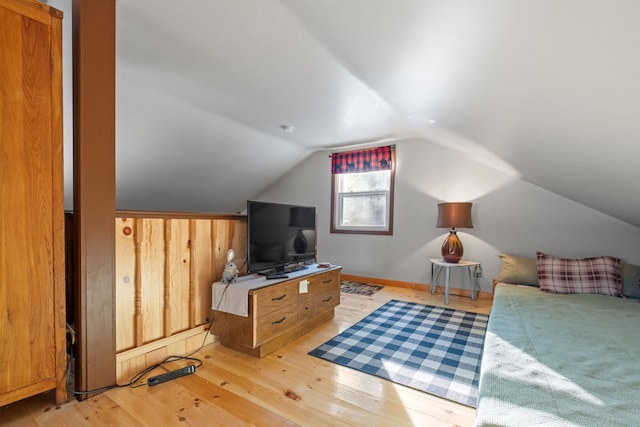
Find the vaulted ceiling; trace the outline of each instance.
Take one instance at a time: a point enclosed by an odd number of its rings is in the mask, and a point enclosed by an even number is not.
[[[640,25],[640,0],[195,0],[117,0],[117,174],[118,208],[161,209],[228,212],[242,209],[246,199],[251,198],[314,150],[366,142],[416,138],[447,146],[546,189],[640,227]]]

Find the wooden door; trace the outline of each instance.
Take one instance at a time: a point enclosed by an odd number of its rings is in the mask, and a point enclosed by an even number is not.
[[[33,2],[0,0],[0,122],[0,405],[46,390],[58,387],[57,400],[65,400],[63,377],[65,362],[63,259],[64,242],[61,128],[60,45],[60,19],[51,15],[51,8],[41,4],[31,7]]]

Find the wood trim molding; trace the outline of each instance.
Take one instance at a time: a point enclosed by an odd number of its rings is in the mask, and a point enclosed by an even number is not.
[[[189,219],[189,236],[188,245],[190,257],[189,272],[189,285],[188,300],[189,322],[189,328],[193,328],[196,326],[195,315],[195,287],[196,273],[195,269],[196,251],[196,224],[194,219]]]
[[[141,219],[136,219],[134,222],[134,229],[133,233],[134,237],[134,251],[135,255],[134,270],[134,320],[135,342],[136,346],[140,346],[144,344],[143,328],[142,295],[142,270],[141,266],[142,248],[142,242],[144,238],[143,223]]]
[[[53,199],[55,239],[53,256],[54,262],[54,282],[55,320],[54,324],[56,344],[55,362],[56,366],[56,403],[62,403],[68,401],[68,395],[66,391],[66,368],[67,364],[66,339],[66,305],[65,282],[65,225],[64,210],[63,121],[62,117],[63,113],[62,101],[63,97],[62,82],[62,12],[49,7],[51,15],[51,75],[56,77],[52,79],[51,92],[52,106],[52,143],[55,151],[54,155],[57,160],[53,167]]]
[[[407,282],[385,279],[381,279],[354,275],[342,274],[341,279],[349,281],[355,281],[382,285],[386,286],[412,289],[430,291],[430,284]],[[471,297],[471,290],[467,289],[454,288],[450,288],[449,295],[454,295],[458,296]],[[479,299],[492,299],[494,294],[484,291],[477,291],[476,296]]]
[[[115,216],[115,88],[116,2],[112,0],[73,0],[72,7],[73,30],[74,134],[74,241],[75,311],[77,331],[76,374],[76,389],[82,392],[116,384],[115,297],[115,232],[113,224]]]
[[[164,219],[164,255],[165,259],[164,264],[164,276],[163,303],[164,321],[163,328],[164,336],[167,337],[171,336],[171,259],[171,240],[172,236],[171,219]]]
[[[246,214],[233,214],[211,213],[169,212],[160,211],[116,210],[116,217],[121,218],[146,218],[169,219],[232,219],[234,220],[246,218]]]

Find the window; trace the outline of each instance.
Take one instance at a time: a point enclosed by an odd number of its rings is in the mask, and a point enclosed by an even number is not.
[[[393,199],[395,160],[395,154],[394,147],[389,146],[363,150],[332,154],[332,198],[331,233],[392,234],[393,234]]]

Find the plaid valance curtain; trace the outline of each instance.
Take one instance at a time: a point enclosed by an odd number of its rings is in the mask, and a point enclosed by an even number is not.
[[[372,171],[392,170],[392,154],[393,146],[382,146],[382,147],[346,152],[332,153],[331,157],[332,161],[332,174],[369,172]]]

